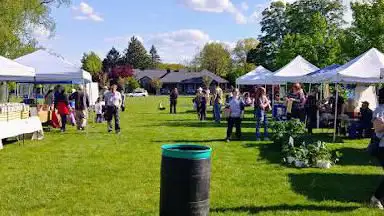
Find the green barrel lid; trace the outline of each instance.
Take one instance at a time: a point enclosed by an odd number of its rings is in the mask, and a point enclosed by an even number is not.
[[[200,145],[182,144],[166,144],[161,147],[162,149],[162,156],[164,157],[168,157],[186,159],[196,160],[203,159],[207,159],[211,157],[212,149],[209,147]]]

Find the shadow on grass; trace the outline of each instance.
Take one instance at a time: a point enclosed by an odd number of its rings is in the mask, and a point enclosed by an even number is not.
[[[195,140],[172,140],[161,141],[159,140],[154,142],[165,143],[203,143],[220,142],[225,142],[225,141],[224,137],[223,139],[211,139]]]
[[[237,212],[245,212],[253,214],[256,214],[269,211],[324,211],[336,213],[337,212],[343,212],[352,211],[358,209],[358,207],[350,206],[338,206],[332,207],[334,206],[314,205],[294,205],[282,204],[284,205],[268,206],[245,206],[226,208],[216,208],[209,210],[212,212],[216,213]]]
[[[342,155],[339,162],[338,161],[338,165],[356,165],[375,166],[379,166],[379,164],[375,158],[369,155],[369,153],[365,150],[367,149],[347,148],[341,148],[343,149],[334,150],[340,152]]]
[[[281,162],[281,151],[280,146],[273,143],[256,144],[250,143],[249,144],[245,144],[244,147],[248,148],[255,147],[259,149],[260,153],[260,160],[266,160],[270,163],[276,164],[280,164]]]
[[[356,202],[361,203],[367,201],[373,193],[381,178],[381,175],[344,174],[322,173],[309,173],[305,174],[289,174],[289,179],[292,189],[297,193],[306,196],[308,199],[318,201],[323,201]]]

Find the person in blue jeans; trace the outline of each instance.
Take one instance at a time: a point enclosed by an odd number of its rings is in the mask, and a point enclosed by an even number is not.
[[[214,114],[214,118],[216,123],[220,123],[221,119],[221,111],[223,100],[223,90],[218,86],[216,86],[214,95],[213,96],[213,101],[214,105],[213,108]]]
[[[268,137],[268,126],[267,111],[271,109],[270,101],[269,100],[266,95],[266,89],[262,87],[260,87],[255,95],[254,102],[255,113],[256,121],[256,137],[257,141],[260,141],[260,128],[261,124],[264,124],[264,140],[269,140]]]

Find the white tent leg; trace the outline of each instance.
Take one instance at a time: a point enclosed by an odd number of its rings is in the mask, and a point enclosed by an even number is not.
[[[338,102],[339,93],[338,90],[338,85],[336,82],[335,87],[336,92],[335,103],[335,110],[334,123],[334,127],[333,142],[337,141],[336,140],[336,136],[337,122]]]

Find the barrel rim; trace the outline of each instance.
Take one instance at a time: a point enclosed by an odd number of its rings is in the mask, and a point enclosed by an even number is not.
[[[162,149],[162,156],[165,157],[179,158],[186,159],[207,159],[211,157],[212,148],[208,146],[191,144],[166,144],[161,147]],[[178,147],[190,147],[198,149],[200,148],[202,150],[186,150],[178,149]]]

